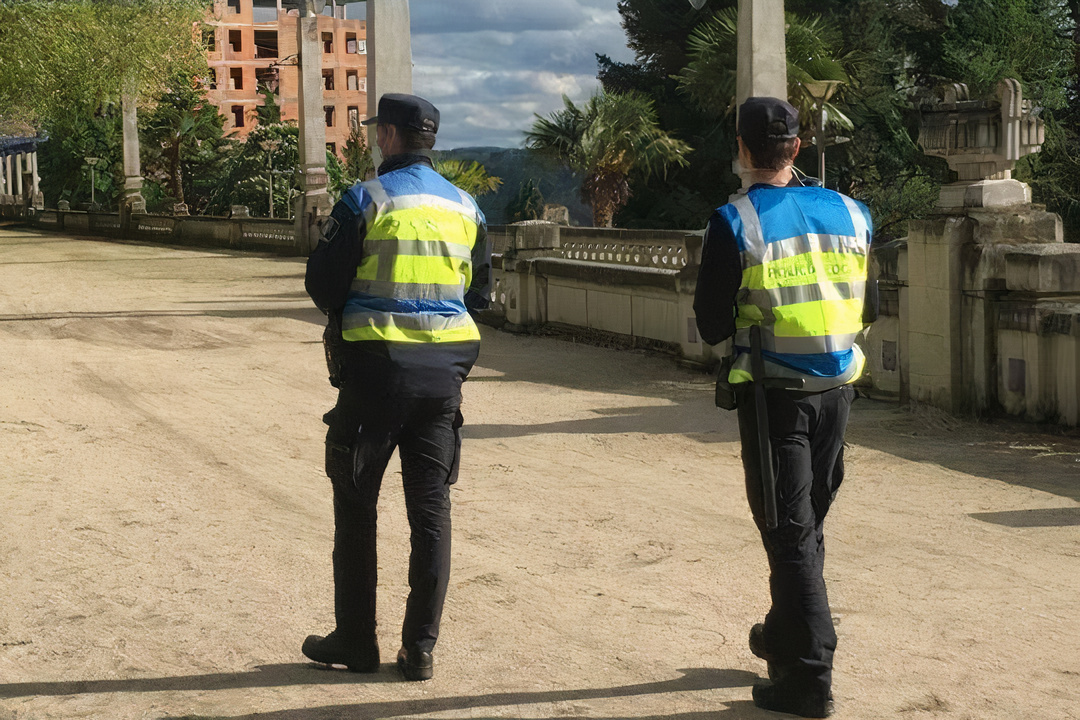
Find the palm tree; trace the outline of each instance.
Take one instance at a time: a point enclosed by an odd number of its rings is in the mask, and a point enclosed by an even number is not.
[[[688,164],[686,157],[692,150],[687,144],[670,136],[660,129],[652,101],[639,92],[616,93],[602,91],[592,97],[580,109],[564,95],[564,109],[553,113],[547,119],[537,115],[531,130],[526,132],[526,147],[559,160],[583,176],[581,198],[592,206],[594,224],[599,227],[611,227],[614,215],[630,198],[630,179],[634,176],[665,175],[670,166],[684,166]]]
[[[495,191],[502,185],[503,179],[489,175],[485,167],[477,161],[468,162],[461,160],[439,160],[434,163],[435,170],[446,179],[475,198]]]
[[[812,139],[821,108],[809,90],[815,82],[826,81],[849,83],[850,79],[845,67],[853,58],[845,56],[837,57],[835,48],[840,42],[839,35],[833,40],[834,29],[819,16],[801,17],[793,13],[786,13],[786,46],[789,101],[799,109],[801,117],[814,119],[803,124],[803,142]],[[688,93],[706,111],[722,117],[733,112],[736,98],[736,65],[737,9],[729,8],[718,12],[711,21],[704,23],[693,31],[688,42],[690,61],[677,77],[680,88]],[[828,116],[838,127],[848,130],[854,128],[851,120],[832,103],[824,102]]]

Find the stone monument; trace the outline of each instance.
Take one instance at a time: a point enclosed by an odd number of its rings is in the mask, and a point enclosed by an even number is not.
[[[126,227],[130,221],[131,214],[145,212],[145,201],[141,193],[143,182],[141,170],[137,114],[137,90],[130,81],[126,82],[122,97],[123,163],[125,179],[120,211],[122,227]]]
[[[330,215],[332,204],[327,188],[325,116],[323,106],[322,47],[320,39],[319,20],[326,0],[302,0],[297,24],[299,135],[299,156],[301,179],[301,194],[296,198],[295,217],[295,234],[301,250],[305,254],[318,242],[320,218]]]
[[[367,78],[368,117],[376,117],[378,99],[385,93],[412,93],[412,65],[410,12],[408,0],[366,0],[368,61]],[[368,145],[377,168],[382,159],[374,137],[375,130],[372,126],[369,130]]]

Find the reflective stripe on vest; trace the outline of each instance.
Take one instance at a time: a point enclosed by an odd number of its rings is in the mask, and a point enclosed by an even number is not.
[[[455,187],[461,202],[437,195],[422,193],[392,196],[378,179],[361,184],[373,200],[365,214],[367,226],[362,255],[343,316],[343,339],[350,341],[378,340],[392,342],[431,343],[480,340],[479,330],[465,308],[464,295],[472,280],[472,252],[481,219],[470,197]]]
[[[869,228],[862,211],[854,200],[841,195],[853,223],[854,235],[809,233],[766,243],[759,215],[748,194],[731,202],[742,224],[742,288],[739,293],[734,344],[744,348],[750,347],[750,327],[759,324],[762,330],[762,349],[770,353],[795,356],[846,352],[855,349],[853,361],[841,376],[824,378],[808,375],[775,363],[766,363],[769,377],[803,378],[808,390],[826,389],[857,379],[864,361],[853,341],[862,328],[862,317],[865,294]],[[749,355],[745,353],[737,359],[731,375],[732,383],[749,380]]]

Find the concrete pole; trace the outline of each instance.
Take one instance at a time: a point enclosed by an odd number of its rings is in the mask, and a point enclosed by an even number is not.
[[[376,117],[378,98],[387,93],[412,93],[412,64],[410,10],[408,0],[366,0],[367,24],[367,87],[368,117]],[[377,168],[382,159],[376,144],[374,127],[368,125],[368,144]]]
[[[122,94],[123,164],[125,178],[121,211],[121,222],[125,225],[131,213],[141,213],[145,211],[145,202],[141,194],[143,180],[141,173],[140,152],[137,122],[137,89],[130,81],[125,84],[125,89]]]
[[[301,15],[297,23],[299,131],[299,155],[301,170],[302,193],[297,199],[295,230],[300,249],[309,250],[318,242],[319,218],[328,215],[333,206],[327,192],[326,149],[326,122],[323,104],[322,49],[319,27],[319,17],[324,3],[308,1],[301,3]]]
[[[0,195],[8,194],[7,191],[7,180],[10,174],[7,170],[6,165],[6,156],[0,156]]]
[[[13,195],[13,189],[14,187],[13,182],[12,155],[7,155],[3,157],[4,171],[4,175],[3,194],[8,195]]]
[[[740,106],[749,97],[769,96],[787,100],[786,48],[784,0],[739,0],[737,50],[738,54],[737,69],[736,107]],[[741,172],[737,158],[734,162],[735,171],[743,177],[744,190],[748,187],[747,176]]]
[[[40,178],[38,172],[38,162],[37,151],[34,151],[30,156],[31,161],[32,183],[32,187],[33,195],[36,197],[39,192]]]

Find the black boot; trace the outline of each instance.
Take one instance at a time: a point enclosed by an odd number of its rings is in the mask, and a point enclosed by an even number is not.
[[[356,641],[344,638],[335,631],[324,637],[313,635],[307,637],[302,646],[302,653],[311,660],[328,665],[344,665],[352,672],[363,673],[378,672],[380,662],[377,639],[373,637],[366,641]]]
[[[433,678],[433,658],[431,653],[414,649],[410,651],[402,646],[397,657],[397,664],[406,680],[415,681],[427,680]]]
[[[828,718],[834,713],[834,703],[831,693],[826,697],[822,697],[804,693],[795,692],[781,684],[767,683],[754,684],[752,691],[753,701],[757,707],[768,710],[796,715],[807,718]]]

